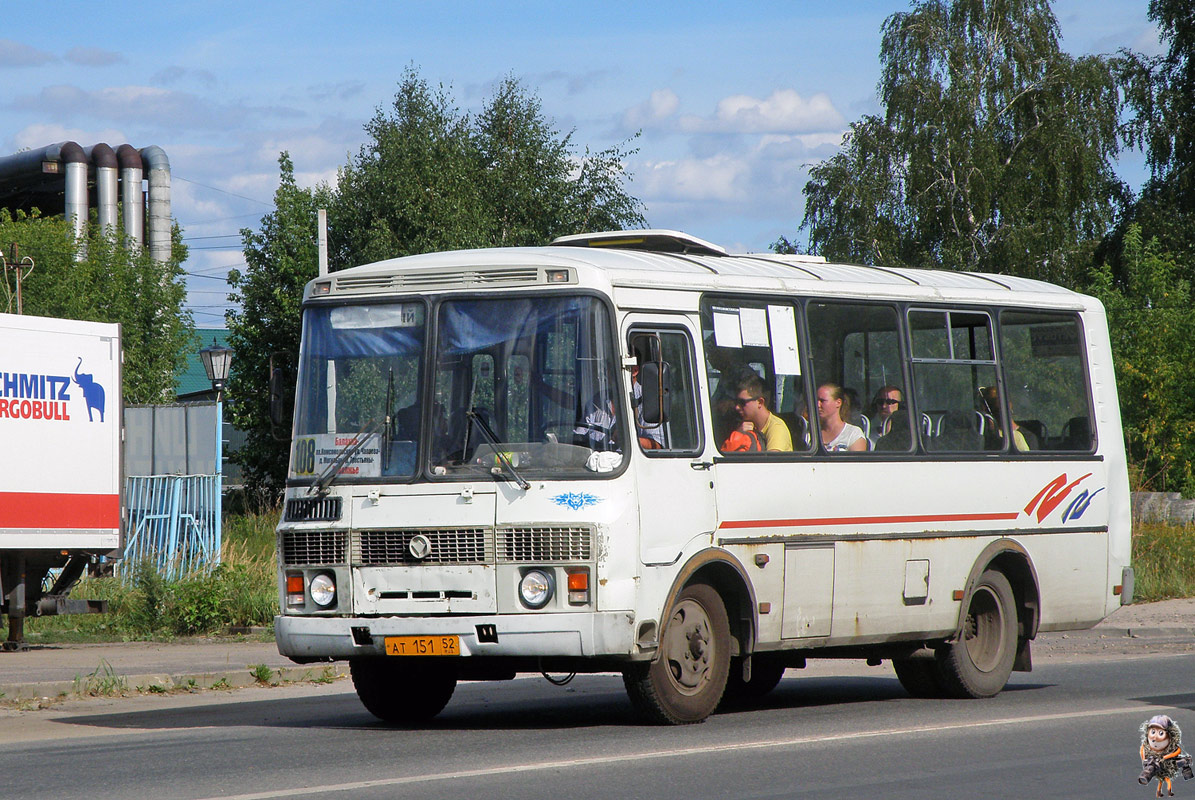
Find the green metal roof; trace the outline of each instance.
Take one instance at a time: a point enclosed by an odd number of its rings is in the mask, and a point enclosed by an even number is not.
[[[229,346],[228,339],[229,331],[225,329],[218,329],[196,328],[196,333],[199,343],[187,356],[183,369],[176,376],[176,395],[181,396],[212,391],[212,385],[208,379],[199,355],[199,349],[211,346],[214,339],[217,344],[225,347]]]

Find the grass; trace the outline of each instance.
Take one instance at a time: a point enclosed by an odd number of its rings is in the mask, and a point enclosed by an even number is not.
[[[274,529],[278,520],[278,512],[263,514],[231,515],[224,522],[221,564],[214,569],[168,580],[149,564],[133,565],[124,575],[83,579],[72,591],[73,597],[108,601],[108,614],[31,618],[26,621],[26,640],[33,643],[163,640],[182,636],[223,634],[230,628],[270,628],[278,608]]]
[[[1139,602],[1149,602],[1167,599],[1195,596],[1195,525],[1178,526],[1159,523],[1137,523],[1133,533],[1132,559],[1135,575],[1134,601]]]

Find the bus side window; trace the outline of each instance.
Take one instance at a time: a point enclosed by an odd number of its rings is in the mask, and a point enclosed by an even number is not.
[[[914,403],[923,420],[920,429],[923,447],[929,452],[981,452],[995,444],[996,449],[1008,449],[1002,426],[993,439],[990,426],[999,424],[990,402],[991,391],[996,385],[996,365],[993,348],[991,317],[985,312],[967,310],[909,309],[908,318],[913,367]]]
[[[1084,358],[1078,318],[1072,314],[1005,310],[1001,314],[1001,356],[1013,424],[1027,441],[1029,451],[1090,451],[1094,445],[1086,366]]]
[[[835,424],[834,415],[827,413],[822,445],[832,452],[849,453],[867,452],[850,443],[866,440],[867,449],[902,453],[911,449],[912,427],[900,349],[900,335],[896,307],[881,304],[812,302],[806,307],[810,331],[814,381],[820,396],[824,388],[830,395],[841,395],[842,403],[836,416],[842,423],[841,429]],[[819,434],[822,427],[824,405],[819,410]]]
[[[721,452],[746,455],[810,450],[809,406],[805,393],[796,319],[798,309],[791,303],[707,297],[702,302],[702,328],[715,445]]]

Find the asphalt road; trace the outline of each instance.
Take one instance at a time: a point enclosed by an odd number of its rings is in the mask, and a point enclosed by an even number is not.
[[[808,671],[792,670],[758,710],[715,715],[702,725],[677,728],[648,727],[636,723],[617,676],[580,676],[563,689],[534,678],[499,684],[462,684],[446,710],[432,724],[417,730],[388,729],[363,711],[348,683],[68,702],[44,711],[0,711],[0,797],[109,798],[483,798],[552,796],[570,798],[842,798],[1153,797],[1153,787],[1138,786],[1138,725],[1150,716],[1166,712],[1195,732],[1195,653],[1144,656],[1081,655],[1047,659],[1028,674],[1016,674],[1005,693],[986,701],[937,701],[908,699],[887,665],[872,669],[856,663],[811,662]],[[1175,786],[1176,795],[1195,793],[1194,783]]]

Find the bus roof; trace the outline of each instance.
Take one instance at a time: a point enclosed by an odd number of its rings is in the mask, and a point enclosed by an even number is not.
[[[397,292],[530,286],[549,282],[545,274],[554,268],[571,268],[603,275],[612,286],[678,288],[702,291],[723,291],[773,289],[818,292],[817,283],[834,283],[835,293],[875,293],[887,296],[972,298],[993,302],[1030,299],[1026,295],[1036,295],[1038,301],[1076,308],[1087,305],[1084,296],[1054,284],[1021,277],[970,272],[837,264],[816,256],[765,253],[729,254],[718,246],[677,231],[638,230],[561,237],[548,246],[447,251],[395,258],[336,272],[308,284],[308,298],[315,283],[335,281],[335,293],[356,295]]]

